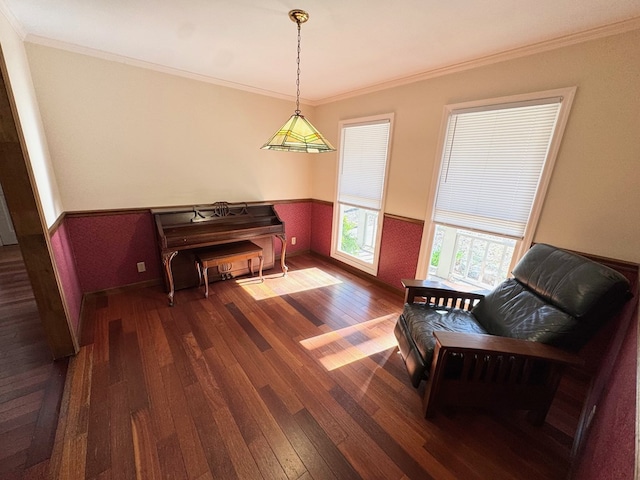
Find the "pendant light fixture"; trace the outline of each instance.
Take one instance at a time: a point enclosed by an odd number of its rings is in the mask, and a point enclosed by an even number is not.
[[[297,52],[296,109],[293,115],[289,119],[261,148],[267,150],[273,150],[297,152],[310,153],[319,153],[335,151],[335,149],[315,128],[301,113],[300,108],[300,58],[301,24],[306,22],[309,18],[309,14],[303,10],[295,9],[289,12],[289,18],[297,24],[298,36],[298,45]]]

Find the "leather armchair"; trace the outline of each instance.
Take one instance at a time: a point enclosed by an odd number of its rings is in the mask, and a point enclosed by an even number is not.
[[[513,270],[513,276],[490,292],[459,292],[437,282],[418,280],[402,280],[406,290],[405,307],[396,324],[395,335],[413,386],[418,387],[422,380],[429,379],[425,389],[423,404],[425,416],[431,416],[439,406],[503,406],[531,410],[534,423],[542,424],[552,401],[564,366],[582,362],[575,354],[630,296],[630,284],[624,276],[612,269],[576,254],[545,244],[537,244],[529,250]]]

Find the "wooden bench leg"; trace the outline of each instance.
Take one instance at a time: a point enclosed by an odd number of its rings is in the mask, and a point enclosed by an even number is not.
[[[205,288],[205,298],[208,298],[209,290],[208,272],[208,268],[209,267],[205,266],[203,268],[203,277]]]
[[[259,263],[259,278],[261,282],[264,282],[263,273],[262,274],[263,269],[264,259],[262,255],[258,255]],[[250,258],[248,261],[249,270],[252,277],[254,276],[253,263],[253,258]]]
[[[200,263],[197,259],[195,262],[195,265],[197,270],[199,281],[198,287],[202,286],[202,271]]]

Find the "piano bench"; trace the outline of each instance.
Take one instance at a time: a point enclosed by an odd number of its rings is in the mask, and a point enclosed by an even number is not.
[[[228,244],[219,245],[202,250],[196,251],[196,266],[201,283],[204,282],[205,290],[205,298],[208,298],[209,289],[208,274],[208,268],[225,264],[230,264],[237,261],[247,260],[250,273],[253,277],[253,259],[257,257],[259,260],[259,277],[262,282],[263,278],[262,272],[264,263],[263,254],[263,248],[250,241],[241,241]]]

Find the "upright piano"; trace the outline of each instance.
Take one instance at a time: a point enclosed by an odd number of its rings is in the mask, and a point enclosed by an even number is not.
[[[199,249],[204,249],[211,246],[246,240],[250,240],[264,248],[264,268],[274,267],[274,238],[278,238],[282,245],[280,263],[283,274],[287,274],[287,267],[285,262],[286,244],[285,224],[279,217],[272,204],[256,204],[217,202],[213,204],[178,208],[161,208],[152,210],[155,220],[169,303],[173,305],[175,290],[198,285],[200,280],[195,267],[195,255]],[[229,266],[225,273],[244,273],[243,269],[248,270],[245,263]]]

